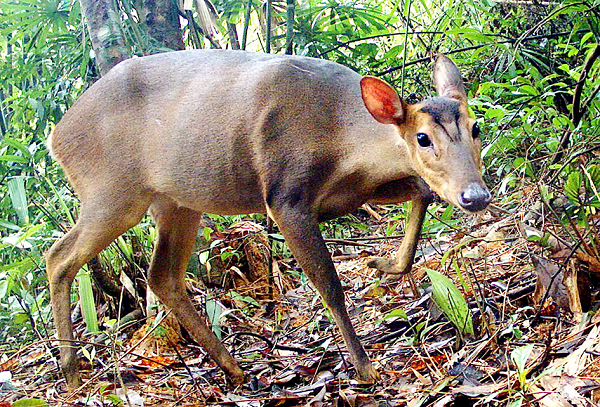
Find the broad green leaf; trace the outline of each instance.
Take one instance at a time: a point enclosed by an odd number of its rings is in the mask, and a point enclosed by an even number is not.
[[[484,43],[490,41],[490,37],[482,32],[475,28],[467,27],[463,27],[461,28],[457,28],[445,31],[446,34],[453,35],[458,35],[462,38],[475,41],[484,42]]]
[[[491,108],[485,111],[485,118],[488,119],[501,119],[505,117],[506,113],[503,109],[499,108]]]
[[[461,293],[449,278],[438,272],[430,269],[426,269],[427,274],[432,284],[433,292],[433,299],[437,305],[451,322],[464,334],[474,334],[471,314],[467,304]]]
[[[532,351],[534,347],[534,344],[530,344],[514,349],[511,353],[511,359],[515,364],[517,368],[518,378],[522,388],[524,388],[526,384],[526,378],[527,374],[526,365]]]
[[[200,264],[205,265],[207,264],[209,259],[210,253],[208,250],[203,250],[205,251],[200,252],[198,256],[198,261],[199,259]]]
[[[527,344],[529,345],[522,346],[514,349],[511,353],[511,359],[515,364],[519,372],[525,371],[525,366],[528,359],[534,347],[534,344]]]
[[[393,318],[394,317],[398,317],[407,321],[408,317],[406,313],[403,309],[395,309],[388,313],[385,317],[385,319]]]
[[[86,326],[89,332],[98,332],[98,324],[96,308],[93,293],[91,279],[89,272],[81,271],[77,277],[81,306],[84,319]]]
[[[520,92],[523,93],[534,96],[539,94],[538,90],[532,86],[527,84],[522,86],[519,89]]]
[[[211,238],[211,233],[214,231],[209,227],[204,227],[203,230],[203,236],[204,240],[208,242]]]
[[[28,207],[27,196],[25,190],[25,180],[24,176],[17,176],[12,178],[7,182],[9,193],[14,211],[17,213],[18,218],[21,225],[25,225],[29,222]]]
[[[23,144],[15,140],[10,138],[7,138],[3,140],[6,144],[14,148],[20,150],[23,155],[23,157],[30,158],[31,158],[31,153],[27,147]]]
[[[567,180],[564,187],[565,193],[571,202],[578,203],[579,201],[579,190],[582,184],[583,178],[582,174],[578,172],[573,172],[568,175]]]
[[[205,306],[206,311],[212,330],[220,341],[222,335],[221,332],[220,320],[222,313],[222,307],[218,302],[211,298],[212,299],[207,299]]]
[[[3,228],[11,229],[17,231],[21,230],[21,227],[10,222],[6,221],[0,219],[0,227],[5,227]]]
[[[402,309],[394,309],[388,313],[382,318],[375,323],[379,324],[385,321],[391,319],[395,319],[399,318],[406,321],[408,320],[408,316],[404,310]]]
[[[27,398],[29,399],[23,399],[13,402],[12,406],[15,407],[45,407],[49,405],[46,401],[39,399],[31,398]]]

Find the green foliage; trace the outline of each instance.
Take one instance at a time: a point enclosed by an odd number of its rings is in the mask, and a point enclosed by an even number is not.
[[[600,206],[600,196],[598,192],[600,188],[600,163],[585,165],[581,165],[578,169],[574,168],[568,174],[564,187],[564,193],[573,205],[572,209],[573,213],[582,225],[587,224],[589,217],[597,213]]]
[[[93,333],[98,331],[98,322],[95,303],[93,295],[91,278],[88,272],[82,270],[76,278],[79,290],[79,295],[81,300],[82,312],[88,331]]]
[[[14,407],[47,407],[48,405],[46,401],[39,399],[29,398],[27,399],[23,399],[16,401],[11,405]]]
[[[221,304],[213,298],[208,298],[205,303],[205,308],[211,328],[219,340],[221,339],[222,335],[221,325],[220,321],[223,314],[223,309]]]
[[[260,304],[253,298],[249,296],[244,296],[235,291],[231,291],[226,295],[229,297],[233,300],[234,300],[246,303],[255,307],[258,308],[260,307]]]
[[[520,386],[522,390],[526,390],[526,382],[528,371],[526,368],[526,364],[533,349],[535,345],[529,344],[515,349],[511,353],[511,359],[516,366],[518,375],[517,376]]]
[[[386,314],[381,320],[377,321],[378,324],[383,322],[386,321],[400,319],[408,321],[408,317],[407,312],[402,309],[394,309]]]
[[[444,314],[459,331],[463,335],[474,333],[472,318],[468,305],[458,289],[448,277],[434,270],[429,269],[425,270],[432,284],[433,292],[433,298],[436,304]]]

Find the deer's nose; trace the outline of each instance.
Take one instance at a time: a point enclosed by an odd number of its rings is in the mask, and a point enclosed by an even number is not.
[[[491,200],[491,195],[488,189],[480,184],[476,183],[471,183],[461,192],[458,198],[459,204],[466,210],[473,212],[481,211],[487,207]]]

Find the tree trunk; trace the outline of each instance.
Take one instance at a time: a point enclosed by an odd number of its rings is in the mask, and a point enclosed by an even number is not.
[[[287,3],[286,14],[286,40],[285,53],[291,55],[293,52],[293,45],[294,27],[293,27],[295,16],[295,4],[294,0],[287,0],[286,5]]]
[[[82,14],[85,19],[95,55],[95,62],[100,74],[103,75],[108,72],[111,68],[123,60],[129,58],[129,53],[124,41],[120,25],[119,16],[118,12],[115,8],[113,0],[80,0]]]
[[[240,50],[240,46],[239,42],[236,28],[235,24],[230,23],[228,22],[227,24],[228,34],[232,50]]]
[[[162,45],[173,50],[183,50],[185,47],[183,42],[181,29],[179,19],[177,2],[174,0],[142,0],[142,6],[141,15],[151,37],[152,37]]]

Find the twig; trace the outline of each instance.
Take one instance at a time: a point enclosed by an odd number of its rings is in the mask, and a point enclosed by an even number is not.
[[[339,44],[320,53],[314,56],[318,58],[331,52],[349,45],[356,42],[366,41],[374,39],[384,38],[405,35],[405,32],[393,32],[395,33],[390,33],[374,35],[359,38],[339,43]],[[408,35],[449,35],[442,31],[415,31],[413,32],[409,32]],[[488,34],[488,36],[493,37],[502,37],[506,38],[506,36],[499,34]]]
[[[581,107],[581,98],[583,89],[590,70],[598,57],[600,57],[600,43],[598,43],[595,48],[586,61],[583,67],[580,75],[579,80],[575,89],[573,98],[572,115],[572,119],[574,127],[577,127],[585,111]],[[563,146],[563,148],[567,146]]]
[[[177,348],[176,344],[172,342],[168,335],[164,336],[175,353],[177,357],[183,365],[187,372],[192,382],[192,387],[196,389],[202,396],[204,400],[202,401],[205,402],[207,397],[200,386],[198,384],[191,370],[183,357]]]
[[[548,184],[552,184],[566,166],[570,164],[572,161],[581,156],[592,152],[600,149],[600,146],[594,146],[594,147],[575,153],[557,170],[555,171],[554,172],[553,176],[549,179]]]
[[[512,43],[530,41],[541,39],[554,38],[573,34],[571,31],[557,33],[538,35],[521,38],[517,38],[509,39],[497,42],[492,42],[446,51],[445,54],[448,55],[465,52],[466,51],[475,50],[486,46]],[[379,73],[375,74],[375,76],[382,76],[413,65],[428,62],[432,59],[432,55],[414,60],[400,66],[393,67]],[[580,30],[576,33],[586,33],[590,30]]]

